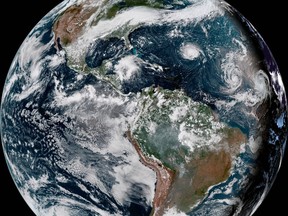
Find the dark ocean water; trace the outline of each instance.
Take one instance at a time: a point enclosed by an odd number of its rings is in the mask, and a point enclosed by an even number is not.
[[[156,86],[171,90],[180,89],[194,100],[208,104],[214,111],[219,113],[220,119],[231,127],[238,127],[247,136],[251,135],[250,129],[256,125],[245,112],[240,112],[241,105],[228,111],[216,109],[215,102],[221,100],[229,102],[231,99],[230,95],[221,90],[226,85],[221,76],[221,60],[228,51],[238,50],[232,39],[243,37],[234,20],[223,16],[205,22],[204,26],[212,26],[207,36],[203,28],[203,23],[194,25],[185,25],[180,28],[185,37],[176,37],[171,40],[167,40],[166,36],[176,26],[170,25],[156,25],[140,27],[129,34],[129,39],[134,50],[123,50],[123,41],[116,38],[111,38],[106,41],[99,41],[91,46],[87,52],[86,63],[91,68],[100,66],[103,60],[112,59],[115,64],[121,55],[135,54],[145,62],[137,79],[126,81],[120,90],[124,93],[136,93],[147,87]],[[55,76],[65,88],[68,96],[84,88],[88,84],[102,88],[103,86],[96,77],[90,74],[86,75],[84,79],[77,81],[77,73],[64,63],[52,70],[48,67],[43,69],[39,77],[45,84],[37,91],[20,101],[13,100],[13,95],[21,92],[21,86],[26,83],[24,78],[16,81],[3,102],[2,131],[5,151],[12,162],[23,174],[23,180],[14,175],[15,182],[19,188],[23,188],[25,181],[32,177],[37,178],[47,173],[50,184],[44,186],[34,193],[40,201],[45,196],[53,195],[61,197],[71,196],[63,192],[59,192],[59,188],[63,188],[102,209],[106,209],[112,214],[119,210],[132,215],[149,215],[151,207],[145,206],[139,197],[131,197],[132,202],[124,206],[119,206],[112,197],[104,193],[98,188],[81,179],[77,178],[67,171],[58,166],[57,163],[64,160],[53,140],[46,138],[52,133],[64,139],[62,140],[72,147],[73,142],[66,137],[67,131],[65,123],[69,124],[72,120],[66,116],[61,108],[53,106],[55,83]],[[250,206],[255,203],[267,185],[272,182],[280,160],[279,156],[283,146],[285,134],[279,128],[278,116],[286,115],[282,110],[269,113],[270,117],[276,119],[267,126],[268,136],[262,156],[256,159],[252,153],[242,154],[238,158],[245,163],[235,165],[235,170],[228,180],[212,188],[205,199],[201,203],[191,214],[200,214],[203,208],[210,209],[229,199],[240,197],[247,207],[247,212],[251,211]],[[183,59],[178,49],[185,43],[195,43],[202,51],[199,57],[193,61]],[[53,36],[52,32],[53,18],[48,23],[33,30],[30,35],[39,35],[41,43],[45,44],[50,42]],[[262,46],[264,54],[270,69],[275,69],[275,63],[266,47]],[[58,50],[52,46],[42,54],[46,56],[55,55]],[[243,176],[250,178],[250,185],[243,190],[241,183]],[[25,74],[16,62],[10,73]],[[238,208],[224,203],[223,211],[235,212]],[[53,179],[58,173],[68,179],[65,184]],[[163,71],[154,70],[147,66],[151,64],[162,65]],[[81,209],[77,207],[81,215],[93,215],[90,210]],[[252,176],[252,169],[257,165],[263,170]],[[233,184],[231,193],[225,194],[228,184]],[[270,105],[282,106],[274,97]],[[58,204],[56,197],[53,202],[45,204],[47,207]],[[91,194],[84,191],[78,185],[83,185],[90,190]],[[96,203],[88,196],[92,195],[96,196],[100,201]],[[55,115],[61,116],[61,121],[51,121]],[[249,83],[242,83],[241,89],[250,88]],[[274,133],[278,134],[276,143]],[[36,113],[39,119],[33,119]],[[146,41],[139,40],[144,36]],[[116,45],[116,49],[108,48]],[[38,127],[40,122],[43,127]],[[280,88],[275,82],[276,88]],[[100,155],[97,160],[101,161]],[[107,71],[108,74],[114,71]]]

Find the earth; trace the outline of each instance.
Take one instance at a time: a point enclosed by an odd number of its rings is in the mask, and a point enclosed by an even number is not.
[[[287,99],[278,66],[265,42],[249,21],[225,1],[215,0],[190,0],[186,1],[136,0],[105,1],[87,0],[65,0],[40,20],[25,39],[15,56],[7,76],[1,100],[1,136],[4,155],[13,180],[27,204],[36,215],[134,215],[141,216],[180,215],[207,216],[252,215],[265,198],[275,179],[281,165],[287,137]]]

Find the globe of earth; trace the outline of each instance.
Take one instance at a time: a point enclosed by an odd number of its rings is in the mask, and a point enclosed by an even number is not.
[[[43,17],[24,40],[14,58],[6,79],[1,102],[1,136],[5,159],[14,182],[26,202],[36,215],[75,215],[80,216],[103,215],[134,215],[138,216],[183,215],[208,216],[249,215],[253,214],[271,188],[280,167],[287,137],[287,105],[285,91],[277,65],[269,49],[255,28],[234,8],[224,1],[215,0],[65,0]]]

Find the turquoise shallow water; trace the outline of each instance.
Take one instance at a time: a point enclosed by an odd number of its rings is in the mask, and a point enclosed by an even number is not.
[[[79,80],[79,72],[70,68],[66,61],[62,62],[56,67],[48,67],[53,60],[47,58],[44,63],[35,86],[41,82],[42,86],[37,91],[33,91],[21,100],[16,100],[18,94],[24,92],[23,87],[29,84],[25,76],[16,80],[2,100],[1,121],[1,129],[4,151],[6,155],[8,164],[16,184],[20,191],[28,188],[29,196],[38,201],[38,205],[48,208],[61,204],[61,199],[69,198],[85,205],[88,204],[112,214],[119,212],[126,214],[148,215],[151,209],[143,195],[143,184],[132,184],[132,189],[127,193],[131,196],[129,202],[122,205],[110,194],[104,192],[99,186],[75,175],[67,169],[63,168],[62,164],[72,158],[74,153],[80,154],[82,163],[96,170],[106,188],[111,189],[117,181],[115,177],[108,172],[113,172],[112,167],[119,166],[123,158],[108,154],[104,156],[78,146],[79,142],[85,142],[87,137],[79,135],[68,127],[70,124],[78,128],[76,123],[72,117],[65,114],[66,110],[55,103],[57,88],[61,85],[67,97],[84,89],[88,86],[92,86],[96,91],[107,95],[111,92],[115,93],[113,86],[91,74],[86,74]],[[124,81],[118,90],[124,94],[141,92],[145,87],[156,86],[171,90],[180,89],[195,101],[199,101],[208,105],[219,115],[219,119],[232,127],[238,127],[248,136],[259,134],[257,122],[254,117],[250,115],[250,107],[238,101],[234,106],[230,107],[225,106],[235,100],[234,96],[254,87],[253,82],[245,76],[235,92],[222,91],[229,86],[223,78],[221,64],[228,53],[236,54],[242,50],[240,41],[247,37],[237,23],[242,18],[225,15],[214,19],[190,25],[179,24],[182,35],[168,40],[166,36],[176,27],[170,24],[158,25],[144,25],[132,31],[128,36],[132,49],[123,46],[123,39],[112,37],[107,39],[97,40],[90,46],[85,59],[88,66],[94,68],[100,66],[102,62],[108,59],[115,65],[124,55],[133,55],[143,61],[141,65],[141,71],[135,79]],[[192,211],[190,215],[214,215],[212,209],[216,209],[220,212],[230,214],[237,211],[250,212],[257,203],[264,190],[273,181],[281,159],[281,153],[286,140],[284,131],[286,127],[286,99],[280,100],[276,94],[280,94],[282,87],[276,80],[271,78],[276,71],[276,65],[269,51],[261,39],[254,35],[252,41],[248,40],[246,46],[252,46],[258,58],[262,61],[261,66],[269,78],[269,84],[275,89],[270,96],[268,106],[280,108],[276,110],[269,110],[266,115],[261,121],[263,136],[263,149],[260,156],[254,155],[248,147],[245,153],[239,155],[235,169],[228,180],[212,188],[205,199]],[[30,33],[29,38],[39,37],[41,42],[35,46],[43,46],[52,40],[52,24],[56,15],[47,16],[45,24],[37,27]],[[32,60],[24,68],[18,55],[6,81],[12,80],[13,75],[21,75],[32,72],[30,69],[36,62]],[[193,43],[199,49],[195,59],[184,58],[180,48]],[[93,142],[98,142],[105,146],[108,128],[102,127],[100,136],[93,137]],[[94,210],[75,205],[70,208],[82,215],[92,215]],[[49,44],[42,53],[42,57],[53,56],[58,52],[53,44]],[[33,179],[41,179],[48,177],[44,185],[36,186],[31,184]],[[67,149],[68,154],[63,154],[57,144],[59,140]],[[93,106],[89,104],[87,114],[93,115]],[[115,75],[114,70],[106,70],[107,75]],[[156,70],[153,64],[161,66],[163,70]],[[101,50],[110,46],[114,48],[105,52]],[[92,126],[88,123],[79,126],[79,128]],[[253,173],[255,167],[261,167],[259,172]],[[98,46],[102,40],[104,46]],[[237,81],[237,76],[230,79]],[[225,105],[220,107],[219,101]],[[248,187],[244,179],[249,181]],[[98,197],[97,201],[90,197]],[[146,41],[141,41],[143,35]],[[268,117],[271,121],[267,124]]]

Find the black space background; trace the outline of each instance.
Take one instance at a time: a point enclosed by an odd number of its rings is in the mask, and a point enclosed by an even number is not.
[[[2,90],[4,81],[12,60],[23,40],[41,18],[60,2],[60,0],[43,0],[13,1],[5,1],[5,5],[1,6],[0,20],[1,37],[0,44],[1,50],[0,67],[0,93]],[[288,38],[285,32],[287,27],[287,13],[285,1],[241,0],[226,0],[239,10],[254,26],[262,36],[270,48],[279,66],[286,89],[288,89]],[[2,148],[0,151],[0,181],[1,215],[15,215],[30,216],[34,215],[22,198],[9,174],[3,155]],[[253,216],[263,216],[270,215],[270,211],[274,215],[286,215],[288,204],[284,197],[288,195],[288,151],[286,151],[281,168],[269,194]]]

